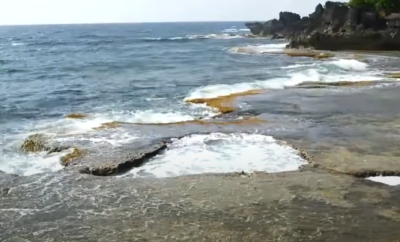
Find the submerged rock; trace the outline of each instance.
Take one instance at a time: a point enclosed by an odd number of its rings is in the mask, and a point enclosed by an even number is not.
[[[20,149],[23,151],[30,153],[35,153],[39,152],[46,151],[50,150],[50,146],[48,141],[48,137],[42,134],[35,134],[28,137],[21,146]]]
[[[30,135],[23,143],[20,148],[23,151],[29,153],[36,153],[45,151],[49,154],[52,153],[56,153],[61,152],[70,148],[70,147],[52,143],[49,138],[49,137],[43,134],[33,134],[35,135]]]
[[[215,97],[211,98],[199,98],[189,99],[185,100],[186,102],[196,104],[205,104],[210,107],[216,109],[223,114],[225,114],[233,112],[237,110],[236,106],[234,104],[236,98],[243,96],[248,96],[260,94],[265,92],[266,91],[260,89],[256,89],[254,90],[250,90],[242,92],[234,93],[228,95]]]
[[[70,114],[66,116],[66,118],[71,119],[82,119],[88,117],[88,116],[87,114],[77,113],[72,113],[74,114]]]
[[[386,74],[388,76],[386,77],[393,78],[400,78],[400,73],[390,73]]]

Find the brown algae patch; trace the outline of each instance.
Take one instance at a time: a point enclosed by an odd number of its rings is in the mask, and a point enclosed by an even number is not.
[[[93,129],[98,130],[113,129],[121,127],[123,125],[155,125],[159,126],[174,125],[184,125],[188,124],[199,125],[247,125],[245,124],[256,125],[264,124],[267,122],[265,120],[255,117],[245,117],[245,118],[238,120],[220,121],[222,120],[205,120],[201,119],[186,121],[167,123],[134,123],[113,121],[113,122],[104,123],[100,126]],[[234,103],[237,97],[255,95],[264,93],[266,90],[256,89],[243,92],[235,93],[224,96],[221,96],[213,98],[202,98],[186,100],[187,103],[198,104],[205,104],[209,107],[216,109],[222,114],[227,114],[236,111],[237,109]]]
[[[30,153],[34,153],[41,152],[47,150],[48,150],[48,145],[46,136],[42,134],[33,134],[35,135],[30,135],[24,142],[21,146],[20,149],[23,151]]]
[[[299,51],[289,50],[291,51],[286,50],[284,53],[289,56],[294,57],[308,57],[316,59],[322,59],[331,58],[335,56],[335,54],[331,53],[324,53],[312,51]]]
[[[265,90],[257,89],[253,90],[248,91],[235,93],[224,96],[221,96],[213,98],[199,98],[186,100],[186,102],[194,104],[205,104],[210,107],[218,110],[223,114],[230,113],[236,111],[237,109],[234,104],[235,101],[237,97],[243,96],[247,96],[261,94],[265,92]]]
[[[68,166],[71,162],[72,161],[79,158],[83,157],[85,154],[86,153],[82,150],[77,148],[73,148],[75,149],[69,154],[61,158],[61,164],[64,166]]]
[[[390,78],[396,78],[396,79],[400,78],[400,73],[387,73],[386,76]]]
[[[168,123],[135,123],[119,122],[113,121],[115,122],[105,123],[98,127],[93,129],[97,130],[112,129],[120,127],[123,125],[139,125],[160,126],[183,125],[205,125],[203,126],[212,125],[261,125],[266,123],[267,121],[263,119],[256,117],[247,117],[242,119],[236,120],[229,120],[225,121],[221,120],[194,120],[178,122]]]
[[[72,113],[74,114],[70,114],[66,116],[66,118],[71,119],[83,119],[89,116],[87,114],[77,113]]]

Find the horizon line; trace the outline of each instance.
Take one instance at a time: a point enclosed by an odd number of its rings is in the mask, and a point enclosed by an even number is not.
[[[29,26],[47,26],[52,25],[50,26],[65,25],[99,25],[120,24],[153,24],[174,23],[243,23],[243,24],[247,22],[264,22],[266,21],[254,20],[229,20],[225,21],[219,20],[218,21],[212,20],[207,20],[203,21],[155,21],[133,22],[97,22],[91,23],[87,22],[77,23],[38,23],[30,24],[26,23],[22,24],[0,24],[0,27],[8,27]]]

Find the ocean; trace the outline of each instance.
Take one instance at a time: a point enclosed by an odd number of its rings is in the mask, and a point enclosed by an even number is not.
[[[243,23],[180,23],[26,26],[0,26],[0,156],[0,171],[26,176],[62,171],[60,160],[64,153],[48,155],[44,153],[26,154],[19,147],[30,134],[45,134],[57,142],[74,146],[100,156],[107,150],[118,151],[118,147],[134,146],[162,138],[177,138],[164,153],[157,156],[143,167],[134,169],[120,177],[165,177],[205,173],[265,171],[274,172],[297,170],[303,163],[293,150],[281,145],[278,140],[321,142],[337,145],[352,139],[362,139],[367,134],[356,125],[360,114],[370,114],[375,118],[387,118],[399,115],[395,100],[388,105],[382,103],[396,96],[394,79],[388,78],[384,73],[396,71],[400,55],[391,53],[361,53],[341,52],[331,59],[318,60],[307,57],[292,57],[284,54],[285,41],[249,37]],[[209,99],[237,95],[232,112],[221,114],[221,110],[204,103],[194,103],[190,100]],[[361,87],[298,88],[304,83],[335,83],[343,82],[375,81],[376,85]],[[84,119],[70,119],[65,117],[72,113],[86,114]],[[103,124],[120,123],[118,127],[99,129]],[[342,121],[353,120],[354,127]],[[254,91],[262,93],[257,95],[247,95]],[[262,122],[247,122],[250,118]]]

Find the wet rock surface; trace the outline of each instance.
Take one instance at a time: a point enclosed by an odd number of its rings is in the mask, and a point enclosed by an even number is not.
[[[400,162],[397,141],[399,137],[400,110],[397,105],[398,99],[397,94],[399,87],[391,86],[377,89],[366,89],[361,87],[345,89],[345,86],[340,93],[335,89],[289,89],[260,97],[253,97],[250,101],[254,109],[261,110],[265,113],[275,114],[277,118],[288,115],[294,119],[299,118],[307,128],[294,130],[287,132],[273,133],[274,137],[288,141],[296,146],[306,150],[312,158],[312,163],[331,170],[361,177],[380,175],[400,175]],[[285,105],[275,100],[282,100],[281,95],[285,95]],[[277,106],[281,107],[275,110]]]
[[[70,148],[69,146],[63,145],[53,142],[49,136],[42,134],[33,134],[35,135],[30,135],[23,143],[20,148],[20,150],[24,152],[29,153],[47,152],[48,154],[61,152],[66,150]]]
[[[84,174],[89,174],[97,176],[111,176],[121,174],[134,168],[139,167],[146,163],[151,158],[158,154],[167,148],[167,142],[165,141],[156,140],[154,141],[141,142],[140,144],[131,143],[120,147],[114,148],[110,147],[103,149],[103,151],[100,155],[97,150],[90,151],[84,156],[71,160],[66,169],[77,171]]]
[[[236,102],[252,104],[223,116],[230,119],[245,115],[256,116],[267,121],[261,125],[201,125],[193,123],[184,123],[177,125],[141,125],[141,132],[152,137],[113,147],[107,145],[92,147],[83,142],[74,141],[67,144],[73,147],[81,147],[87,152],[84,156],[71,160],[65,170],[55,173],[24,177],[0,173],[0,241],[269,241],[361,241],[396,241],[400,236],[398,229],[400,225],[400,187],[392,187],[363,179],[368,176],[387,175],[400,175],[398,144],[400,123],[399,88],[394,82],[388,86],[369,88],[369,86],[338,82],[326,84],[327,89],[299,88],[277,90],[256,95],[238,97]],[[148,178],[144,179],[115,176],[142,165],[154,156],[163,152],[172,138],[201,132],[245,132],[269,135],[298,149],[302,157],[311,163],[302,167],[300,171],[276,174],[255,173],[251,174],[242,173],[218,175],[201,175],[161,179]],[[120,124],[122,129],[134,129],[136,124]],[[313,86],[319,83],[306,83]]]
[[[334,174],[318,169],[302,169],[304,171],[278,174],[257,173],[248,175],[238,174],[191,176],[169,179],[137,179],[99,178],[83,175],[43,176],[23,177],[16,179],[8,175],[0,175],[1,188],[10,188],[6,196],[0,196],[0,241],[11,241],[289,241],[393,241],[400,237],[398,227],[400,223],[400,189],[387,186],[341,174]]]

